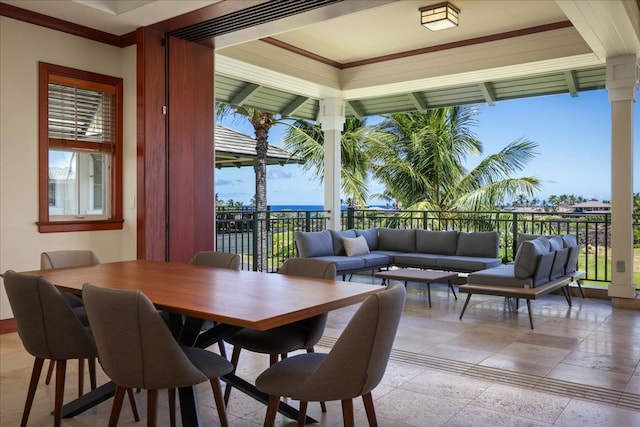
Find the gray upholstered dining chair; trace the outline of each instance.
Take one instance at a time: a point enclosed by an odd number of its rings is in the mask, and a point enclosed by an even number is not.
[[[63,268],[82,267],[100,264],[100,260],[94,252],[90,250],[58,250],[52,251],[42,252],[40,256],[40,269],[45,270]],[[86,326],[88,324],[85,311],[80,298],[66,292],[61,292],[62,296],[72,308],[74,312]],[[80,359],[79,363],[78,392],[80,396],[83,392],[84,364]],[[51,359],[47,373],[45,383],[49,384],[53,373],[55,362]],[[92,388],[95,388],[95,383],[91,383]],[[95,360],[91,362],[95,364]]]
[[[20,274],[9,270],[3,276],[6,291],[16,322],[19,335],[26,350],[35,357],[29,388],[25,404],[21,425],[26,426],[45,359],[56,361],[56,377],[54,415],[54,425],[59,426],[61,422],[61,410],[63,401],[67,359],[88,359],[94,362],[89,364],[90,375],[92,379],[92,388],[95,388],[95,361],[97,352],[94,340],[88,328],[82,324],[58,290],[44,277]]]
[[[265,331],[260,331],[248,329],[244,329],[224,339],[233,345],[233,349],[231,362],[235,372],[239,359],[240,353],[242,349],[270,355],[270,366],[278,362],[278,357],[286,358],[288,353],[297,350],[304,349],[308,352],[313,352],[315,346],[322,336],[329,314],[325,313],[317,316]],[[334,280],[336,276],[336,267],[334,263],[322,260],[305,258],[293,258],[285,261],[278,271],[279,274]],[[225,392],[225,403],[228,403],[229,398],[232,387],[227,385]],[[324,403],[322,403],[323,413],[326,409]]]
[[[56,251],[41,252],[41,269],[48,269],[67,268],[85,266],[90,266],[100,264],[100,260],[94,252],[90,250],[60,250]]]
[[[213,251],[198,251],[190,260],[189,264],[196,265],[235,270],[241,270],[241,257],[237,254]],[[207,320],[203,324],[201,329],[205,331],[215,326],[214,322]],[[223,341],[218,342],[220,354],[224,357],[226,357],[226,352]]]
[[[353,409],[353,398],[362,396],[367,417],[370,426],[376,426],[377,422],[371,392],[379,383],[384,375],[403,309],[407,291],[401,283],[393,282],[385,291],[369,296],[358,309],[329,353],[311,353],[296,355],[276,363],[257,377],[256,386],[259,390],[269,395],[268,404],[264,426],[273,426],[279,402],[281,396],[290,397],[300,401],[300,413],[298,425],[304,425],[307,402],[341,400],[344,426],[354,426]]]
[[[169,406],[172,426],[175,422],[175,388],[186,387],[209,381],[213,391],[214,399],[222,427],[228,425],[223,400],[219,377],[232,371],[232,366],[225,358],[203,349],[181,346],[175,339],[158,312],[151,302],[142,292],[101,288],[91,284],[84,284],[83,289],[83,298],[98,350],[99,359],[104,371],[117,385],[109,425],[114,427],[117,423],[125,392],[134,389],[147,389],[147,426],[155,426],[157,407],[157,392],[160,388],[169,390]]]
[[[237,254],[213,251],[199,251],[191,259],[189,263],[192,265],[199,265],[236,270],[240,270],[241,264],[241,257]]]

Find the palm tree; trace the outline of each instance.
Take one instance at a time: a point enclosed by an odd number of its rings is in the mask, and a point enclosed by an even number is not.
[[[245,117],[252,125],[254,129],[256,142],[256,160],[254,165],[255,175],[255,188],[256,226],[253,232],[257,233],[258,247],[254,252],[256,257],[255,264],[257,267],[258,271],[268,271],[268,260],[267,256],[268,246],[266,221],[267,199],[267,187],[266,172],[268,141],[268,135],[269,131],[278,121],[275,113],[241,106],[233,106],[223,103],[217,103],[216,108],[216,115],[221,116],[232,114]]]
[[[354,205],[366,206],[368,197],[367,181],[370,161],[366,148],[366,141],[372,137],[370,134],[372,129],[366,125],[366,119],[351,118],[346,118],[344,130],[341,139],[341,159],[342,163],[341,176],[341,190],[346,197],[353,200]],[[305,160],[304,170],[313,170],[316,178],[322,181],[324,176],[324,135],[319,124],[305,120],[297,120],[292,123],[287,123],[289,128],[284,138],[284,148]]]
[[[482,153],[482,142],[477,139],[470,128],[477,123],[473,117],[478,112],[471,106],[460,106],[433,109],[422,112],[399,113],[389,115],[379,126],[379,131],[385,136],[370,144],[369,153],[373,160],[374,176],[382,182],[396,199],[406,208],[426,210],[471,210],[492,209],[504,203],[505,199],[515,199],[520,193],[531,197],[541,184],[534,177],[511,178],[510,175],[523,168],[526,163],[536,155],[534,151],[537,146],[534,142],[523,138],[514,141],[497,153],[484,158],[476,167],[468,172],[463,165],[468,155]]]

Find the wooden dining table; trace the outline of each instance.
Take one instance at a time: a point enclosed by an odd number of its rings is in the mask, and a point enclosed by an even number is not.
[[[204,348],[243,328],[266,330],[361,302],[369,295],[384,290],[381,286],[250,271],[240,271],[170,262],[142,260],[98,264],[94,266],[62,269],[29,271],[23,273],[44,276],[59,289],[81,295],[84,283],[90,283],[110,289],[141,290],[158,309],[171,313],[171,327],[177,339],[186,344]],[[109,398],[113,393],[114,387],[112,383],[108,383],[66,405],[63,409],[63,417],[71,417]],[[195,389],[191,386],[179,389],[180,402],[183,425],[200,425]],[[222,380],[266,404],[267,396],[260,392],[250,383],[234,374],[227,374]],[[279,411],[291,419],[297,419],[297,411],[282,401]],[[216,326],[202,333],[201,328],[205,320],[214,321]]]

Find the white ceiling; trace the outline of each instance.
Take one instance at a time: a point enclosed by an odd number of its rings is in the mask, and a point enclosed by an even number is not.
[[[640,11],[636,0],[451,0],[461,10],[459,27],[432,33],[419,24],[419,8],[441,0],[345,0],[315,10],[216,37],[216,73],[300,96],[314,98],[338,97],[348,100],[445,88],[458,85],[481,84],[495,80],[536,76],[604,66],[608,57],[629,54],[640,56]],[[244,2],[253,6],[264,0],[215,0],[211,1],[131,0],[0,0],[5,3],[116,35],[127,34],[142,26],[147,26],[222,1]],[[527,29],[569,20],[570,27],[535,33]],[[261,40],[266,37],[290,45],[289,50]],[[372,59],[372,63],[354,66],[349,63]],[[424,50],[419,54],[406,54],[418,49]],[[507,33],[524,30],[519,36]],[[392,59],[383,57],[387,55],[397,55]]]

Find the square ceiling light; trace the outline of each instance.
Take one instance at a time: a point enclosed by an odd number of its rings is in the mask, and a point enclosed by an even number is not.
[[[458,27],[460,10],[448,2],[427,6],[426,6],[419,9],[421,16],[421,25],[422,25],[432,31],[436,31],[456,27]]]

